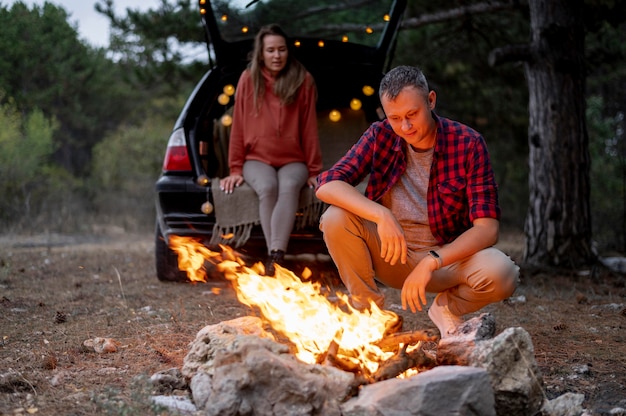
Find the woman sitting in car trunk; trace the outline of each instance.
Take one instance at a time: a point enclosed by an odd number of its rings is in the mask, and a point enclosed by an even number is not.
[[[275,275],[275,265],[283,261],[298,207],[299,195],[304,185],[315,188],[317,175],[321,172],[322,162],[318,133],[316,109],[317,90],[312,76],[292,54],[288,37],[278,25],[270,25],[261,28],[255,39],[250,63],[239,79],[236,91],[232,127],[229,146],[229,163],[230,175],[220,180],[220,189],[230,194],[245,181],[253,188],[259,198],[260,220],[268,251],[268,258],[265,265],[265,275]]]

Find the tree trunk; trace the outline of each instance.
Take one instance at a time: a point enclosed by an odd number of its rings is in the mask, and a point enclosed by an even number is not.
[[[529,209],[525,222],[526,246],[524,261],[537,266],[563,267],[572,269],[592,263],[595,259],[591,245],[590,187],[589,183],[590,163],[585,116],[584,32],[582,18],[583,0],[531,0],[529,4],[531,20],[532,39],[530,47],[531,59],[524,64],[529,90],[529,188],[530,192]]]

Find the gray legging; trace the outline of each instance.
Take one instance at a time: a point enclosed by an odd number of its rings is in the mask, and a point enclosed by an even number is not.
[[[261,224],[269,253],[273,250],[281,250],[286,251],[298,207],[300,193],[308,178],[308,170],[305,164],[299,162],[287,164],[277,169],[265,163],[254,160],[249,160],[244,163],[243,170],[244,179],[254,190],[259,198],[259,208]]]

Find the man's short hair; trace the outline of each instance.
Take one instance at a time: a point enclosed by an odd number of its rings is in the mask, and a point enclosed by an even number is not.
[[[425,76],[419,68],[411,66],[399,66],[389,71],[383,78],[380,83],[379,94],[380,98],[386,97],[392,100],[394,100],[405,87],[410,86],[414,87],[421,91],[426,95],[428,94],[430,90]]]

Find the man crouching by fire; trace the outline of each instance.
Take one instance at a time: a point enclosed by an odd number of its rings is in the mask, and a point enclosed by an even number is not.
[[[317,198],[331,205],[319,220],[325,243],[356,308],[367,308],[371,301],[383,308],[384,298],[375,281],[401,290],[402,307],[415,313],[427,304],[426,292],[437,294],[427,312],[439,330],[442,338],[448,337],[463,320],[463,315],[477,311],[489,304],[508,298],[515,290],[519,275],[519,267],[505,254],[492,246],[498,241],[500,211],[496,183],[485,141],[481,135],[469,126],[435,115],[436,93],[430,89],[422,71],[416,67],[400,66],[388,72],[381,81],[379,95],[386,118],[371,125],[352,148],[331,168],[318,176],[316,191]],[[354,187],[368,176],[369,180],[364,195]]]

